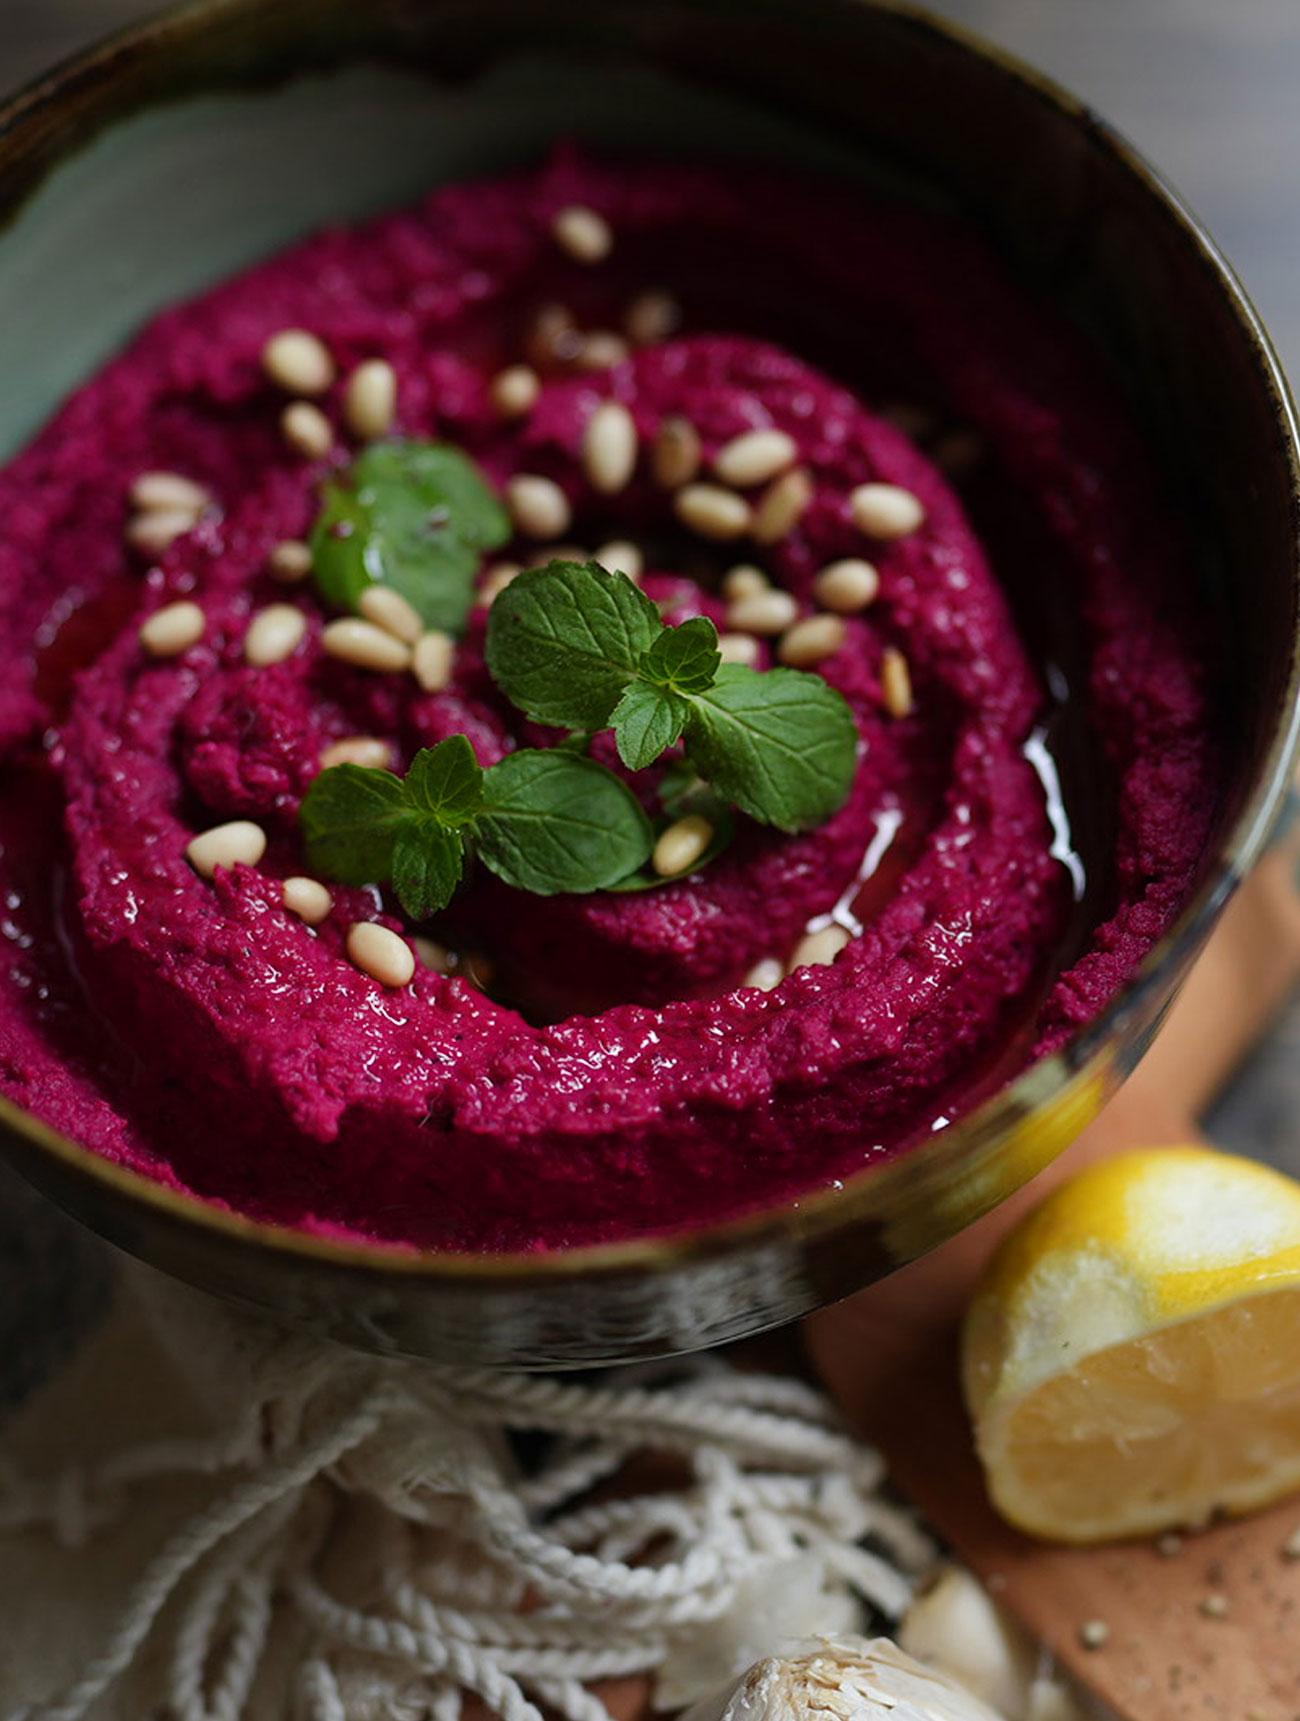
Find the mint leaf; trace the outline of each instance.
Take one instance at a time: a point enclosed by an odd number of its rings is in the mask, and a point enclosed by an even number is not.
[[[619,756],[631,771],[645,769],[679,739],[689,714],[688,702],[668,688],[652,686],[644,682],[632,682],[627,687],[609,719],[615,732]]]
[[[649,858],[654,840],[650,823],[632,792],[611,772],[594,761],[556,749],[522,751],[508,756],[484,774],[484,807],[476,823],[476,844],[482,861],[511,886],[543,895],[593,891],[606,888],[633,872]]]
[[[716,626],[705,617],[694,617],[675,627],[665,628],[643,654],[640,666],[641,673],[647,681],[687,694],[702,692],[713,684],[721,663]]]
[[[524,572],[498,595],[489,613],[485,655],[489,671],[506,697],[535,721],[581,730],[603,730],[628,681],[635,679],[643,655],[664,627],[655,605],[625,575],[609,573],[596,563],[553,562]]]
[[[445,908],[455,893],[463,873],[463,840],[459,831],[442,828],[430,820],[418,821],[411,819],[401,828],[393,848],[391,878],[394,890],[404,911],[414,920],[423,920]]]
[[[691,698],[686,734],[689,757],[698,770],[724,798],[757,819],[789,832],[809,829],[825,821],[845,803],[851,790],[857,759],[857,728],[849,705],[818,675],[784,668],[761,672],[737,665],[723,665],[712,688]]]
[[[428,627],[460,633],[469,611],[481,552],[504,543],[512,533],[508,514],[478,466],[457,448],[437,443],[398,440],[369,444],[348,468],[322,485],[322,508],[311,537],[315,584],[329,603],[342,610],[354,610],[365,587],[374,581],[390,584],[413,604]]]
[[[466,735],[453,735],[430,749],[422,749],[411,762],[405,781],[407,802],[414,811],[428,815],[445,827],[458,827],[467,824],[479,809],[483,793],[483,772]]]
[[[387,771],[345,764],[323,770],[312,782],[302,802],[301,813],[308,862],[312,869],[349,885],[373,884],[389,877],[395,843],[410,813],[402,779]]]

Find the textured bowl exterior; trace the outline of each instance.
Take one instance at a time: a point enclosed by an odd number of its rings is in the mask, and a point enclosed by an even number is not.
[[[715,1227],[641,1241],[521,1257],[418,1254],[338,1244],[242,1219],[120,1169],[0,1100],[0,1147],[40,1189],[110,1241],[176,1276],[361,1348],[492,1367],[557,1368],[694,1350],[794,1319],[936,1246],[1020,1187],[1082,1130],[1141,1055],[1227,897],[1263,847],[1295,765],[1300,599],[1295,418],[1278,365],[1247,300],[1208,237],[1148,168],[1095,116],[1045,81],[911,8],[852,0],[678,0],[426,0],[217,0],[166,15],[71,63],[0,110],[0,320],[11,258],[32,260],[22,225],[62,185],[91,201],[106,182],[117,129],[157,122],[170,128],[151,155],[185,169],[186,115],[231,98],[273,117],[288,112],[305,77],[361,66],[429,79],[428,90],[472,115],[481,81],[516,56],[541,55],[564,72],[541,84],[534,124],[589,88],[592,113],[625,75],[634,94],[607,123],[655,142],[673,119],[651,115],[658,89],[677,89],[690,112],[720,114],[722,142],[745,139],[726,116],[747,114],[782,137],[899,175],[972,213],[1026,274],[1089,325],[1116,360],[1206,554],[1203,569],[1235,631],[1221,643],[1232,694],[1228,799],[1192,901],[1122,994],[1061,1052],[1038,1063],[960,1122],[834,1191]],[[493,167],[494,109],[485,96],[471,157]],[[107,324],[92,333],[106,348],[119,337]]]

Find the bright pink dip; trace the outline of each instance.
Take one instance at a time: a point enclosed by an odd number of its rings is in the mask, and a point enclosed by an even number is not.
[[[0,479],[0,889],[0,1093],[101,1154],[255,1217],[426,1248],[550,1248],[704,1223],[830,1185],[929,1131],[1098,1012],[1185,901],[1213,811],[1216,766],[1196,649],[1175,590],[1182,549],[1146,460],[1076,337],[1022,294],[957,223],[740,169],[597,165],[565,155],[541,173],[440,192],[421,210],[324,236],[160,319],[70,403]],[[323,656],[322,611],[309,586],[288,595],[310,617],[306,643],[285,663],[250,669],[241,648],[251,614],[287,595],[264,571],[271,546],[309,532],[323,468],[288,451],[277,426],[284,399],[259,368],[266,337],[289,325],[319,333],[345,373],[362,358],[387,357],[400,375],[399,430],[459,443],[499,482],[516,470],[555,476],[573,501],[577,542],[632,536],[650,547],[646,586],[670,614],[722,617],[717,572],[756,558],[812,612],[812,576],[835,558],[866,555],[880,568],[880,596],[823,671],[856,710],[865,747],[851,801],[825,828],[795,839],[745,824],[724,857],[688,881],[642,895],[538,900],[479,877],[437,932],[487,952],[515,1008],[421,967],[409,988],[386,991],[342,954],[348,923],[366,917],[409,933],[378,892],[337,889],[331,918],[311,930],[280,907],[280,879],[304,869],[296,809],[326,744],[358,732],[392,739],[395,763],[460,730],[488,765],[515,744],[558,738],[521,724],[485,677],[479,607],[446,694]],[[794,436],[816,495],[794,531],[775,547],[691,545],[645,467],[614,502],[591,493],[578,460],[585,419],[607,397],[627,403],[647,444],[666,414],[689,415],[709,456],[739,431],[771,423]],[[554,374],[527,419],[503,423],[487,389],[541,303],[563,301],[587,327],[608,326],[637,289],[665,285],[682,295],[685,331],[604,371]],[[153,565],[123,546],[131,481],[161,467],[208,484],[219,508]],[[1066,797],[1092,877],[1080,907],[1025,744],[1053,723],[1088,743],[1087,784]],[[928,457],[866,404],[886,391],[935,404],[949,423],[977,427],[987,451],[961,502]],[[850,520],[848,492],[869,479],[905,485],[926,505],[924,528],[887,546],[866,540]],[[183,856],[192,834],[233,817],[258,820],[271,838],[261,865],[203,881]],[[799,969],[769,993],[739,984],[760,958],[783,957],[837,903],[860,932],[832,965]],[[194,596],[208,616],[202,643],[159,663],[139,645],[140,621],[176,596]],[[586,268],[556,248],[549,222],[569,202],[597,208],[617,235],[610,263]],[[916,708],[902,719],[882,711],[879,664],[888,643],[910,663]],[[1008,606],[1006,583],[1031,621],[1032,644]],[[984,549],[966,509],[995,526]]]

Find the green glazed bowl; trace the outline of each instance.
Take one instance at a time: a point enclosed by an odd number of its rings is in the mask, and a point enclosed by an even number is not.
[[[1147,434],[1185,505],[1225,622],[1220,646],[1232,688],[1228,795],[1192,901],[1125,990],[1087,1029],[957,1124],[832,1193],[671,1237],[525,1256],[397,1255],[252,1223],[123,1171],[0,1100],[0,1145],[37,1186],[99,1233],[169,1273],[356,1346],[483,1366],[551,1368],[693,1350],[798,1317],[937,1245],[1014,1191],[1074,1138],[1140,1056],[1210,927],[1270,832],[1295,764],[1297,698],[1297,466],[1294,419],[1277,363],[1246,299],[1209,238],[1147,167],[1093,114],[1041,79],[909,7],[853,0],[302,0],[208,0],[128,32],[60,70],[0,110],[0,458],[8,455],[145,317],[327,222],[410,200],[438,181],[505,168],[561,134],[683,156],[729,154],[846,175],[893,178],[968,210],[1025,275],[1086,322],[1117,363]]]

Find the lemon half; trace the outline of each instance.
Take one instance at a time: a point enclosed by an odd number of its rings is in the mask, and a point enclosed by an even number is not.
[[[1137,1150],[1087,1169],[1055,1191],[1009,1235],[985,1272],[968,1312],[963,1339],[963,1382],[991,1497],[1008,1521],[1053,1541],[1090,1542],[1203,1525],[1217,1512],[1246,1513],[1300,1487],[1300,1184],[1261,1165],[1200,1146]]]

